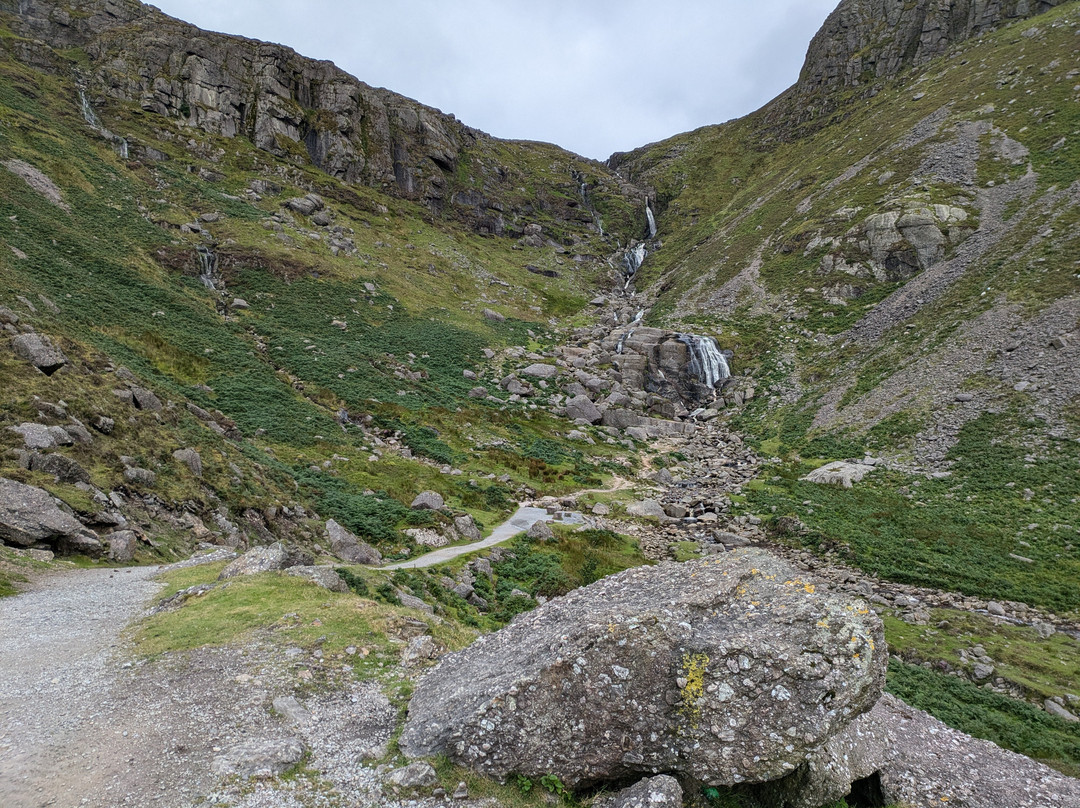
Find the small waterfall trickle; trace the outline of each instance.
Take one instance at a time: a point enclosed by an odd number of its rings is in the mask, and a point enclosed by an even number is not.
[[[649,238],[652,239],[656,237],[657,233],[657,228],[655,218],[647,199],[646,201],[645,208],[649,231]]]
[[[77,91],[80,105],[80,110],[83,118],[92,129],[114,144],[120,157],[125,160],[129,158],[129,144],[127,140],[113,133],[105,127],[96,113],[83,87],[79,86]]]
[[[639,309],[634,318],[631,322],[631,325],[633,325],[641,322],[645,315],[645,309]]]
[[[624,353],[625,345],[627,341],[631,338],[634,332],[635,328],[629,328],[620,338],[616,347],[616,354],[620,355]]]
[[[580,184],[579,189],[582,201],[588,207],[587,184],[583,180]]]
[[[80,87],[78,91],[81,113],[85,121],[89,125],[95,130],[101,132],[104,128],[100,120],[97,116],[84,89]]]
[[[678,339],[688,346],[690,357],[688,366],[689,374],[696,376],[706,387],[715,388],[718,383],[728,379],[731,375],[727,360],[721,352],[715,338],[686,334],[679,334]]]
[[[218,260],[216,254],[207,247],[203,245],[196,246],[196,257],[199,267],[199,281],[208,289],[217,291],[217,286],[215,281],[218,264]]]

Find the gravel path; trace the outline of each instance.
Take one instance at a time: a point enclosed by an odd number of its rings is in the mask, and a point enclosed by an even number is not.
[[[31,591],[0,601],[0,805],[11,808],[27,806],[81,804],[74,789],[95,776],[93,772],[100,737],[96,737],[102,717],[103,699],[111,688],[110,656],[120,643],[119,634],[161,585],[151,580],[158,567],[115,570],[84,570],[44,577]]]
[[[494,529],[490,536],[480,541],[468,544],[438,549],[413,559],[385,566],[389,570],[422,568],[444,563],[454,558],[499,544],[520,533],[526,531],[537,521],[557,521],[561,524],[584,524],[584,519],[579,513],[573,513],[557,519],[544,508],[523,506],[518,508],[512,516]]]

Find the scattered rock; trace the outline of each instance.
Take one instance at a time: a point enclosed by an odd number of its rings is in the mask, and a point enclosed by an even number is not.
[[[601,795],[593,803],[593,808],[683,808],[683,791],[677,780],[669,775],[659,775],[641,780],[634,785],[614,793]]]
[[[567,401],[565,406],[567,418],[573,420],[582,419],[587,421],[592,424],[600,422],[602,418],[602,413],[596,405],[588,396],[582,395],[578,395]]]
[[[482,316],[489,321],[498,322],[502,322],[506,320],[506,317],[500,313],[485,307],[482,312]]]
[[[153,412],[160,412],[163,408],[162,401],[151,391],[145,388],[133,385],[130,388],[133,398],[133,404],[138,409]]]
[[[53,497],[44,490],[0,477],[0,539],[15,546],[28,547],[40,542],[50,543],[59,553],[83,553],[93,556],[101,555],[102,547],[96,535],[63,509]]]
[[[1044,708],[1048,713],[1071,723],[1080,722],[1080,718],[1075,715],[1062,705],[1050,699],[1044,701]]]
[[[265,779],[279,775],[302,759],[304,752],[304,746],[298,738],[286,738],[275,740],[249,740],[236,745],[214,758],[210,769],[219,776],[235,775],[245,778]]]
[[[128,530],[112,532],[103,538],[109,549],[107,554],[111,560],[120,563],[128,563],[133,561],[138,541],[138,536],[134,531]]]
[[[800,479],[805,481],[822,484],[836,484],[846,488],[851,488],[853,483],[861,481],[865,475],[874,470],[875,466],[858,463],[852,463],[844,461],[835,461],[812,471]]]
[[[482,539],[482,535],[472,516],[470,515],[464,515],[454,518],[454,528],[462,537],[471,541],[478,541]]]
[[[539,541],[553,541],[555,538],[550,526],[545,520],[542,519],[535,522],[531,525],[526,533],[527,538]]]
[[[282,543],[278,542],[267,546],[254,547],[227,565],[219,575],[219,580],[226,580],[233,577],[251,575],[282,569],[289,566],[290,556]]]
[[[8,427],[8,430],[22,436],[25,448],[32,450],[46,450],[74,443],[71,436],[64,428],[57,426],[48,426],[38,423],[28,422],[14,427]]]
[[[628,515],[632,516],[661,519],[665,518],[667,515],[663,507],[659,501],[651,499],[647,499],[634,502],[626,506],[626,511]]]
[[[437,783],[438,779],[434,768],[426,762],[418,761],[392,772],[387,778],[388,783],[405,788],[420,788],[433,786]]]
[[[524,368],[520,373],[544,379],[551,379],[558,375],[559,371],[558,367],[554,365],[542,363],[534,363]]]
[[[295,727],[301,727],[305,725],[310,721],[312,716],[310,711],[305,708],[294,696],[279,696],[273,700],[272,704],[275,711],[280,714],[287,723]]]
[[[304,578],[325,589],[335,592],[348,592],[348,587],[345,582],[333,567],[325,565],[315,565],[311,566],[293,566],[286,569],[286,574]]]
[[[792,772],[808,754],[878,700],[887,660],[880,621],[863,603],[819,592],[793,568],[762,550],[746,549],[703,561],[638,568],[614,575],[545,604],[461,652],[449,655],[416,686],[400,746],[412,758],[440,754],[491,777],[556,775],[569,787],[607,782],[660,771],[684,774],[713,785],[772,780]]]
[[[193,475],[201,478],[203,470],[201,457],[196,450],[189,448],[185,448],[174,451],[172,455],[174,459],[186,465]]]
[[[361,541],[353,534],[331,518],[326,523],[326,532],[331,544],[331,551],[338,557],[350,563],[356,564],[373,565],[381,563],[382,557],[378,550],[366,543]]]
[[[34,333],[16,335],[12,340],[12,347],[16,356],[29,362],[47,375],[51,375],[68,363],[67,357],[45,336]]]
[[[442,510],[445,504],[442,496],[436,492],[428,490],[420,493],[411,503],[410,508],[416,510]]]
[[[156,482],[156,474],[149,470],[136,467],[125,467],[123,474],[125,481],[131,484],[145,486],[153,486]]]

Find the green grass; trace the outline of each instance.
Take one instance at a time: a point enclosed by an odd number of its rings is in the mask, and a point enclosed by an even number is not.
[[[748,501],[757,512],[799,516],[812,531],[806,541],[820,548],[839,549],[848,559],[869,572],[900,582],[957,591],[990,599],[1000,598],[1021,601],[1059,611],[1080,609],[1080,595],[1074,583],[1080,576],[1080,559],[1074,547],[1075,533],[1067,528],[1080,520],[1080,449],[1069,441],[1051,441],[1038,448],[1038,462],[1027,462],[1033,437],[1013,431],[1015,415],[985,415],[966,425],[950,455],[955,461],[950,478],[926,479],[878,470],[851,489],[817,485],[797,480],[807,469],[790,465],[762,491],[748,491]],[[1021,495],[1025,488],[1035,493],[1029,501]],[[1030,558],[1032,563],[1017,560],[1009,554]]]
[[[1028,704],[1004,697],[976,686],[966,681],[892,659],[889,666],[887,690],[908,703],[933,715],[948,725],[974,736],[992,741],[1000,746],[1041,761],[1073,776],[1080,774],[1080,728]]]

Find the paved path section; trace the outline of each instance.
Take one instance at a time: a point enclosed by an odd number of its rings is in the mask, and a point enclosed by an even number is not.
[[[410,560],[388,565],[382,569],[411,569],[427,567],[447,562],[457,557],[499,544],[520,533],[526,531],[537,521],[556,521],[562,524],[582,524],[584,520],[580,513],[570,513],[557,520],[553,514],[549,514],[546,509],[537,507],[520,507],[517,511],[507,520],[494,529],[491,535],[481,541],[463,545],[441,548]]]

